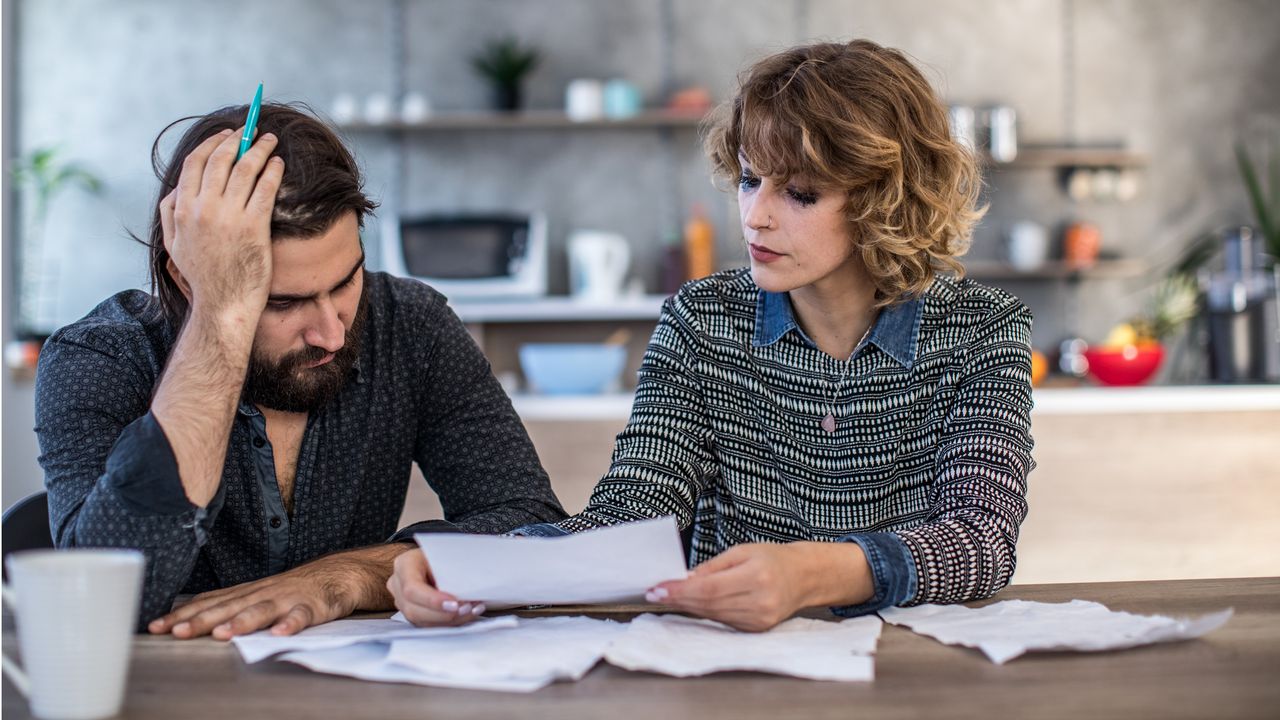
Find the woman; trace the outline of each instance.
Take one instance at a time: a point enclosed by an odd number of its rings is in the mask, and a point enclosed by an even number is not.
[[[526,527],[525,534],[558,534],[670,514],[692,531],[690,578],[651,588],[647,599],[748,630],[766,630],[805,607],[826,606],[847,617],[901,604],[962,602],[988,596],[1007,584],[1014,570],[1017,530],[1026,513],[1026,477],[1031,468],[1030,312],[1012,295],[957,278],[979,210],[974,207],[981,182],[972,156],[950,138],[946,110],[920,72],[899,51],[859,41],[794,48],[767,58],[748,70],[736,99],[721,109],[706,143],[717,176],[735,179],[750,268],[723,272],[688,284],[667,304],[643,361],[629,426],[618,436],[611,466],[583,512],[559,523]],[[389,586],[406,617],[418,624],[462,623],[481,609],[432,588],[425,557],[403,554]]]

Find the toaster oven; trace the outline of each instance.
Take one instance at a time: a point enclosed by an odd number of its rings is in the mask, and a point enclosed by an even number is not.
[[[418,279],[430,285],[451,299],[525,298],[545,295],[547,286],[547,233],[545,216],[539,213],[527,214],[455,214],[402,218],[398,224],[398,237],[384,236],[384,265],[391,274]]]

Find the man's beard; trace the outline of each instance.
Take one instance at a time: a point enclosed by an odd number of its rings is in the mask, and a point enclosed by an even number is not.
[[[323,358],[329,353],[322,348],[311,346],[288,354],[276,361],[263,357],[255,350],[251,355],[243,393],[245,401],[259,406],[286,412],[310,413],[321,408],[335,398],[346,384],[347,377],[360,354],[363,329],[367,313],[367,293],[362,291],[356,315],[350,327],[346,332],[343,345],[329,362],[316,367],[305,367]]]

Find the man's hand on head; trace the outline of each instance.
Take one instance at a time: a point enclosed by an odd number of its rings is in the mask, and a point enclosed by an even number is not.
[[[221,641],[267,628],[276,635],[292,635],[308,627],[339,619],[359,610],[390,610],[393,601],[385,586],[396,557],[417,547],[406,542],[368,547],[329,555],[275,576],[198,595],[189,602],[149,624],[148,629],[153,634],[171,634],[180,640],[210,635]]]
[[[170,273],[176,270],[175,279],[186,290],[194,311],[206,310],[218,314],[240,310],[260,313],[268,295],[272,272],[270,226],[275,199],[283,178],[284,160],[269,156],[279,143],[275,135],[266,132],[239,161],[235,161],[240,135],[229,130],[209,137],[185,158],[177,186],[159,205],[165,247],[171,258]],[[241,318],[252,329],[258,318]]]

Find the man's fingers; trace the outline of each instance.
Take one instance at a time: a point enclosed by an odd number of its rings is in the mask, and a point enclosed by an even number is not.
[[[243,597],[239,597],[216,604],[182,620],[173,625],[171,632],[176,637],[184,639],[202,636],[210,633],[213,628],[228,621],[246,608],[254,604],[253,600]]]
[[[269,599],[257,602],[239,611],[223,622],[214,622],[211,616],[209,620],[209,630],[215,639],[228,640],[232,637],[250,633],[266,627],[277,621],[283,613],[275,601]]]
[[[178,183],[178,205],[181,206],[184,200],[191,201],[200,193],[207,160],[217,147],[233,133],[229,129],[208,137],[190,153],[184,160]]]
[[[240,138],[243,132],[243,126],[230,135],[224,137],[209,155],[204,166],[201,188],[201,192],[217,195],[224,194],[240,142]]]
[[[269,159],[264,170],[257,177],[257,181],[249,198],[246,207],[249,212],[256,214],[269,224],[276,197],[282,181],[284,170],[284,161],[277,156]]]
[[[271,629],[272,635],[293,635],[314,624],[314,615],[310,607],[304,604],[295,605],[285,616],[284,619],[276,623]]]
[[[153,632],[167,632],[177,625],[190,619],[203,611],[225,602],[234,595],[232,591],[237,590],[236,586],[198,595],[187,603],[151,623],[148,628]]]
[[[236,207],[245,207],[255,187],[255,182],[267,164],[271,154],[278,145],[278,137],[271,133],[266,133],[256,141],[240,160],[236,161],[230,172],[230,177],[226,182],[224,194],[230,204]]]

